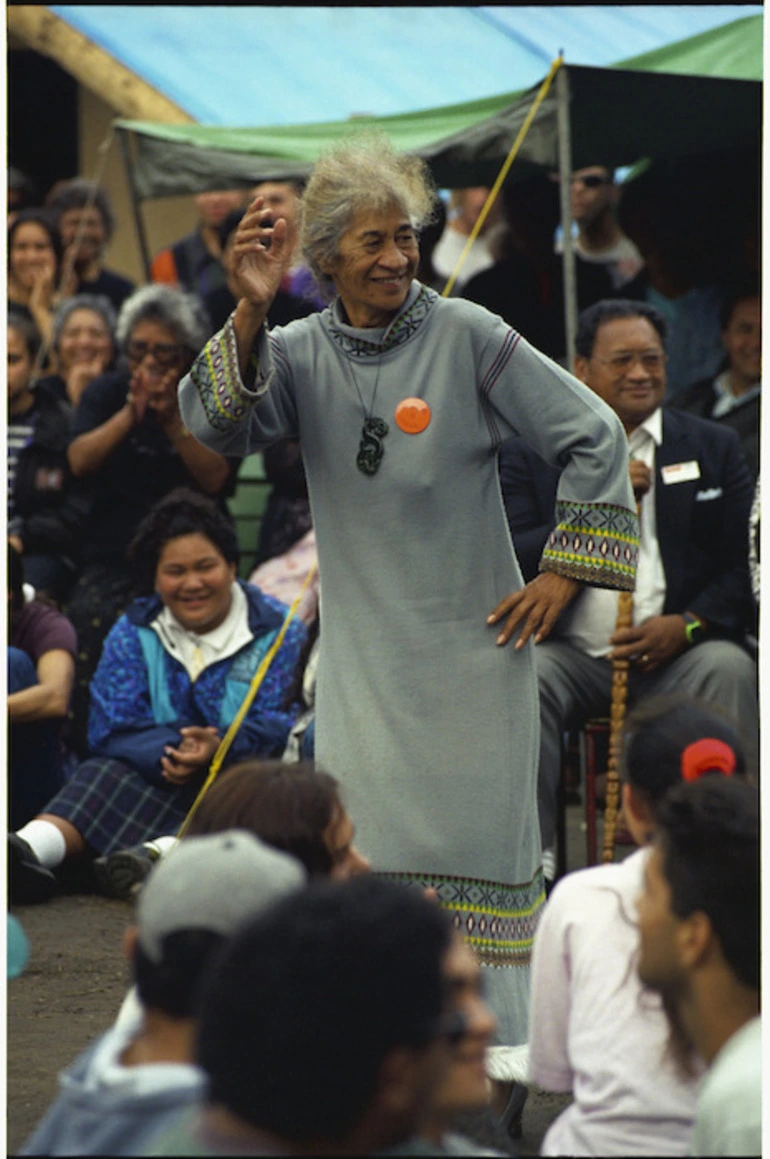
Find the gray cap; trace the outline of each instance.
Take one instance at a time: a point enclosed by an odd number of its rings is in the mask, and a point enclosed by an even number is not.
[[[136,917],[139,945],[154,963],[162,961],[162,941],[170,934],[185,930],[203,930],[228,936],[287,894],[302,887],[306,879],[305,869],[296,858],[266,845],[248,831],[230,830],[225,832],[181,839],[151,871],[139,896]]]

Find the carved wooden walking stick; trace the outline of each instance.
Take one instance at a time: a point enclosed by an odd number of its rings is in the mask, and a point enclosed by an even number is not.
[[[605,792],[605,809],[603,833],[603,849],[602,862],[607,863],[614,861],[614,855],[620,792],[619,768],[624,724],[627,706],[630,662],[627,658],[612,660],[612,676],[608,749],[607,776]],[[633,592],[620,591],[618,599],[616,631],[631,627],[633,623]],[[637,502],[637,516],[640,522],[640,542],[641,538],[641,498]]]
[[[630,663],[629,659],[617,659],[612,661],[612,675],[606,792],[603,837],[603,862],[613,862],[619,800],[619,764],[628,694],[628,679]],[[616,630],[631,627],[633,620],[633,592],[624,591],[619,593]]]

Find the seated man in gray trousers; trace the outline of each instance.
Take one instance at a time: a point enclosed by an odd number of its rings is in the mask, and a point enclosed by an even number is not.
[[[554,844],[563,731],[589,717],[609,714],[613,658],[629,659],[629,705],[651,694],[689,693],[725,710],[739,726],[751,768],[756,769],[758,746],[758,703],[756,663],[741,644],[752,624],[753,610],[748,574],[748,523],[752,497],[751,477],[735,432],[721,425],[662,405],[666,389],[665,320],[654,308],[640,301],[600,301],[579,315],[574,374],[618,413],[629,439],[629,469],[640,512],[641,541],[632,627],[616,630],[618,592],[586,586],[562,618],[553,635],[535,648],[541,703],[541,749],[539,775],[539,814],[544,851]],[[541,552],[552,533],[559,472],[540,459],[521,438],[504,442],[500,455],[500,475],[510,529],[525,581],[535,576]],[[570,553],[573,541],[565,536],[556,549]],[[590,529],[575,527],[574,537],[590,535]]]

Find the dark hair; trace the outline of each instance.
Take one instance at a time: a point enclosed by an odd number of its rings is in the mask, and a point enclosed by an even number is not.
[[[417,891],[367,875],[342,883],[311,883],[307,890],[281,902],[237,934],[218,959],[203,985],[197,1056],[210,1081],[209,1097],[252,1125],[292,1140],[319,1138],[341,1140],[353,1129],[373,1099],[383,1058],[395,1047],[424,1048],[434,1037],[443,1002],[442,960],[450,944],[451,927],[447,914]]]
[[[731,320],[736,307],[740,302],[755,298],[760,299],[760,287],[757,279],[751,279],[740,284],[731,286],[727,291],[720,309],[719,320],[721,332],[726,330]]]
[[[645,797],[654,814],[660,801],[673,786],[682,782],[682,754],[688,746],[707,737],[724,742],[731,748],[735,757],[735,773],[746,774],[746,762],[737,728],[726,715],[714,706],[703,704],[691,697],[666,695],[648,698],[628,716],[625,727],[621,765],[621,777]]]
[[[16,166],[9,165],[7,172],[7,188],[9,193],[19,194],[18,210],[38,205],[39,201],[38,191],[31,177]],[[16,207],[10,206],[11,210]]]
[[[158,1010],[173,1018],[191,1018],[196,1012],[196,999],[201,980],[214,955],[225,943],[225,936],[212,931],[192,929],[173,932],[162,940],[162,960],[157,964],[145,953],[137,940],[132,967],[139,997],[145,1008]]]
[[[212,500],[188,488],[175,488],[154,506],[141,522],[127,549],[126,558],[136,575],[139,594],[150,594],[154,589],[156,572],[162,550],[169,541],[189,534],[201,534],[211,541],[228,563],[239,564],[240,552],[235,527]]]
[[[234,209],[228,212],[218,228],[218,237],[223,251],[231,234],[234,233],[246,211],[245,207]]]
[[[95,182],[78,178],[74,178],[56,184],[49,192],[46,198],[46,206],[50,211],[58,228],[59,222],[63,214],[72,209],[81,209],[92,204],[99,212],[103,222],[105,233],[105,238],[108,242],[114,233],[115,217],[107,192]]]
[[[55,276],[57,280],[63,255],[63,249],[60,236],[55,223],[50,214],[43,209],[37,208],[27,208],[19,211],[8,228],[7,240],[8,250],[8,261],[10,266],[10,252],[15,234],[22,225],[29,223],[38,224],[47,234],[54,252],[56,265]]]
[[[664,348],[667,336],[667,324],[662,314],[656,309],[645,302],[623,299],[602,299],[584,310],[578,315],[575,349],[577,355],[590,359],[593,354],[597,333],[602,324],[614,320],[641,317],[649,321],[657,332]]]
[[[22,309],[14,308],[13,304],[9,303],[7,319],[7,328],[16,330],[23,339],[29,357],[34,364],[42,344],[41,335],[35,322],[31,316]]]
[[[721,777],[706,777],[695,782],[675,786],[661,803],[658,812],[658,840],[663,856],[663,872],[671,891],[671,908],[680,920],[699,910],[708,916],[726,961],[742,984],[758,990],[760,979],[759,832],[758,790],[744,780]]]
[[[329,774],[316,768],[312,760],[296,763],[251,760],[233,765],[222,773],[208,791],[194,815],[188,831],[188,836],[208,834],[235,828],[248,830],[269,845],[293,855],[305,866],[310,877],[327,877],[333,866],[333,859],[324,839],[325,832],[343,810],[337,781]]]

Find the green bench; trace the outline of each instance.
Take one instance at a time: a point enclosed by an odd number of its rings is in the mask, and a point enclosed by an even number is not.
[[[228,508],[235,521],[238,540],[242,556],[239,571],[240,578],[246,579],[253,569],[261,523],[271,486],[265,475],[262,453],[255,453],[243,459],[239,470],[235,493],[228,500]]]

